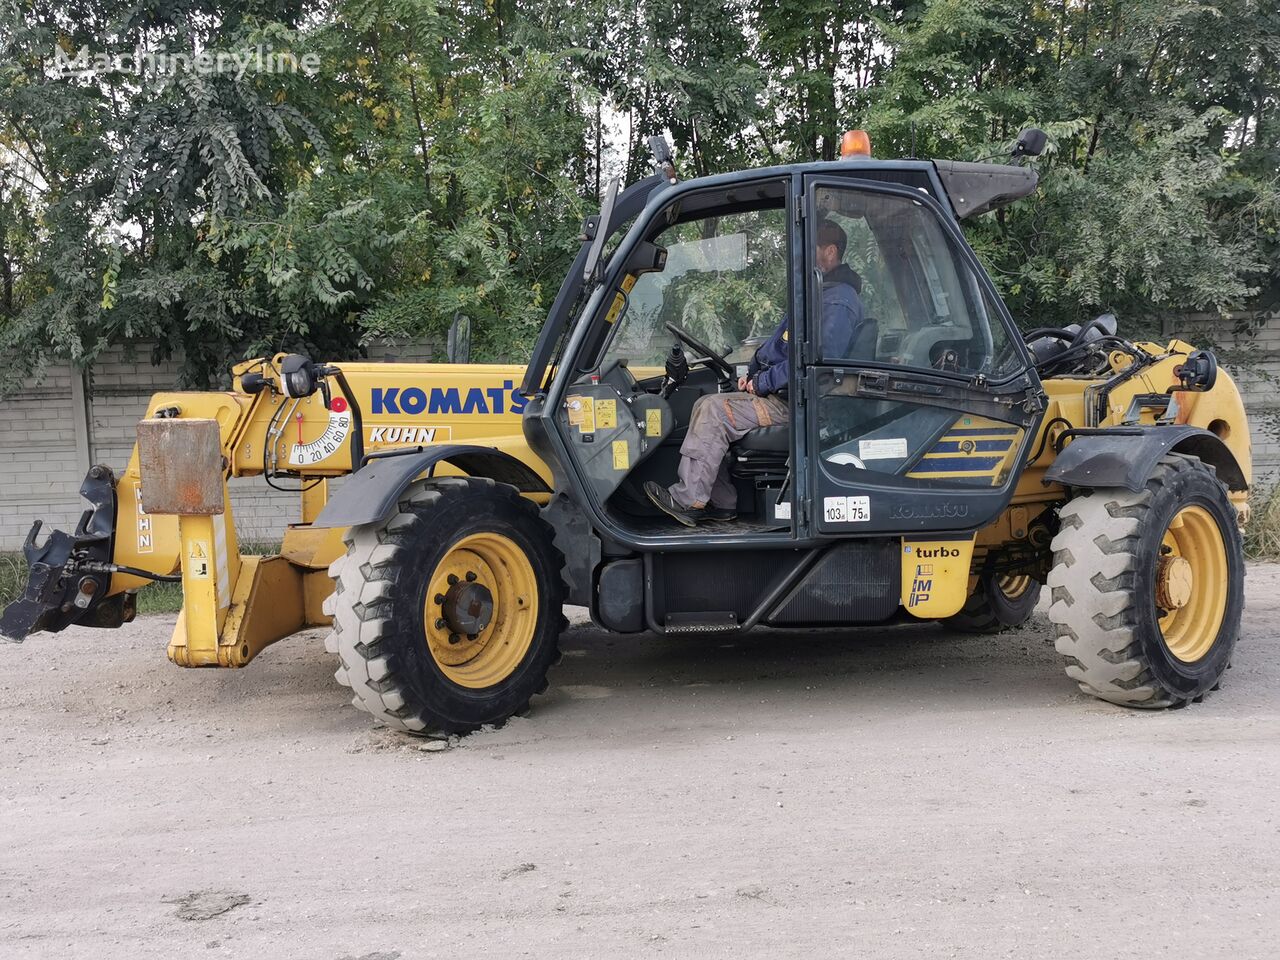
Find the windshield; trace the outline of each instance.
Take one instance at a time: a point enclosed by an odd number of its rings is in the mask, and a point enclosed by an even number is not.
[[[768,336],[785,315],[787,296],[787,228],[785,210],[776,207],[692,220],[669,227],[653,241],[666,250],[665,269],[641,274],[633,283],[604,357],[605,364],[622,359],[632,366],[660,366],[676,340],[664,325],[672,323],[722,354],[748,338]]]

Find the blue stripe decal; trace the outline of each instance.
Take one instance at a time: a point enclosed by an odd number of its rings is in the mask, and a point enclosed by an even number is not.
[[[961,443],[964,442],[972,444],[974,452],[1005,452],[1013,445],[1013,440],[990,440],[956,441],[943,440],[938,442],[931,448],[930,453],[961,453]]]
[[[947,436],[960,435],[978,435],[995,436],[1010,435],[1018,433],[1021,428],[1013,427],[991,427],[989,428],[954,428],[947,431]]]
[[[918,462],[910,472],[912,474],[955,472],[975,472],[993,469],[1003,461],[1004,457],[958,457],[926,458]]]

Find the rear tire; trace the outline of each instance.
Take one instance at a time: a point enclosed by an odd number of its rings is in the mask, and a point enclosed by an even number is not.
[[[419,480],[405,492],[394,513],[383,521],[353,528],[346,533],[347,553],[329,567],[336,591],[325,603],[334,623],[325,646],[342,661],[334,677],[353,691],[352,703],[393,728],[409,732],[469,733],[484,724],[497,724],[527,709],[531,697],[547,688],[547,672],[558,658],[558,639],[565,626],[560,556],[552,544],[552,534],[533,505],[510,486],[472,477]]]
[[[948,627],[965,632],[979,634],[993,634],[1022,625],[1029,619],[1039,599],[1041,584],[1034,578],[1024,574],[984,572],[980,574],[974,588],[960,612],[941,621]]]
[[[1066,658],[1066,672],[1086,693],[1123,706],[1150,708],[1181,706],[1200,699],[1219,686],[1238,637],[1243,605],[1244,551],[1235,509],[1212,468],[1197,458],[1173,453],[1162,458],[1141,493],[1109,488],[1082,493],[1059,509],[1060,528],[1052,543],[1054,564],[1047,581],[1053,593],[1049,616],[1057,631],[1056,649]]]

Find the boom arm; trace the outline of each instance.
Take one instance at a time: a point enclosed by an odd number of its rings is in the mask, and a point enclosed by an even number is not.
[[[375,363],[319,365],[293,355],[237,365],[233,391],[160,393],[151,398],[128,464],[118,478],[106,465],[92,467],[81,492],[90,505],[75,532],[55,531],[39,544],[40,523],[35,524],[25,549],[30,578],[24,595],[0,615],[0,635],[19,641],[32,632],[61,630],[70,625],[116,627],[134,618],[136,592],[155,580],[182,580],[185,603],[168,650],[170,658],[181,665],[243,666],[268,644],[300,629],[329,622],[320,608],[331,587],[326,568],[343,550],[341,528],[322,529],[313,524],[328,500],[328,480],[352,473],[363,463],[365,449],[376,455],[467,440],[497,451],[525,473],[530,491],[549,479],[549,470],[529,452],[519,429],[524,400],[516,391],[522,367]],[[228,481],[263,475],[275,486],[298,492],[300,519],[282,531],[279,554],[240,554]],[[438,473],[463,473],[466,463],[439,463]]]

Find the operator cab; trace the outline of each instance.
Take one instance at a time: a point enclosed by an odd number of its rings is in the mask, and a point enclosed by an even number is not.
[[[1004,506],[1030,421],[1021,403],[1036,384],[1014,326],[960,235],[939,173],[930,161],[877,163],[867,160],[753,171],[657,187],[599,272],[600,284],[567,340],[547,406],[570,468],[576,470],[600,515],[628,541],[729,537],[786,541],[916,526],[925,529],[970,529]],[[704,395],[735,390],[757,347],[784,321],[792,348],[786,396],[791,422],[754,429],[730,448],[727,472],[739,495],[737,521],[680,528],[657,510],[642,493],[645,481],[673,484],[694,403]],[[856,275],[863,320],[848,344],[822,344],[821,275],[814,264],[815,229],[824,220],[837,224],[848,238],[842,262]]]

